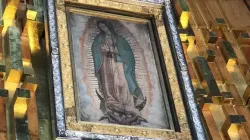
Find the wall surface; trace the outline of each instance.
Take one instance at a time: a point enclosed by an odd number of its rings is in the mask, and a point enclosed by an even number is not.
[[[250,21],[249,0],[243,0],[175,0],[176,11],[179,22],[179,32],[189,71],[195,91],[196,99],[202,113],[203,123],[206,127],[208,136],[212,139],[248,139],[250,136],[250,124],[249,119],[250,115],[249,108],[249,97],[250,93],[249,86],[249,70],[250,66],[249,62],[250,32]]]

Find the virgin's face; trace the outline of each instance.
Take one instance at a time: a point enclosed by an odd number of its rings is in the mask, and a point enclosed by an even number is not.
[[[109,29],[105,24],[101,23],[100,22],[99,26],[101,30],[107,34],[111,34],[110,30]]]

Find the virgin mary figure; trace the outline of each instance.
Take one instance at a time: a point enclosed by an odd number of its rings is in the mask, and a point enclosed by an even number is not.
[[[100,108],[105,115],[99,119],[102,120],[107,120],[111,123],[114,123],[126,125],[136,125],[141,124],[142,121],[146,122],[146,119],[143,118],[140,112],[144,107],[146,103],[146,98],[143,94],[136,80],[135,73],[135,59],[131,47],[127,41],[120,35],[116,32],[112,24],[105,20],[97,21],[97,26],[101,32],[95,36],[95,37],[91,48],[94,62],[95,74],[98,80],[99,88],[100,93],[96,90],[97,95],[101,101]]]

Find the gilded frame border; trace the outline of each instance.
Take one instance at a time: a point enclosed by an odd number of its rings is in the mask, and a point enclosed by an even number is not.
[[[105,137],[105,135],[91,134],[83,132],[68,130],[66,130],[65,118],[64,113],[64,107],[68,104],[64,102],[62,93],[68,93],[71,87],[66,87],[62,83],[63,76],[61,72],[61,65],[64,65],[66,61],[61,59],[59,54],[63,52],[68,49],[66,20],[65,13],[64,0],[57,0],[55,4],[54,0],[48,0],[48,10],[49,32],[51,50],[51,54],[53,81],[53,91],[55,95],[56,115],[56,119],[57,137],[80,137],[85,136],[92,137]],[[185,94],[188,94],[190,98],[193,96],[193,92],[192,87],[190,83],[190,79],[186,69],[182,69],[180,77],[176,78],[176,72],[174,66],[174,61],[171,53],[170,47],[165,47],[169,44],[163,23],[159,23],[155,22],[160,26],[158,26],[160,39],[166,41],[162,41],[163,51],[165,55],[165,59],[166,65],[171,66],[167,68],[169,75],[169,80],[171,84],[172,89],[174,101],[176,108],[181,109],[177,111],[177,115],[181,128],[182,128],[180,133],[170,132],[166,132],[154,133],[154,131],[144,131],[136,136],[147,137],[161,137],[177,139],[182,137],[183,138],[191,138],[186,116],[184,106],[181,95],[178,85],[178,81],[181,77],[182,81],[180,83],[185,85],[180,88],[185,90]],[[102,7],[106,7],[116,9],[120,9],[126,11],[131,11],[132,9],[139,13],[150,14],[155,12],[155,7],[150,4],[143,4],[139,3],[139,5],[135,4],[122,3],[117,0],[118,2],[115,0],[79,0],[77,3],[81,4],[94,5]],[[187,115],[191,117],[191,126],[195,131],[193,132],[198,132],[200,134],[196,134],[195,138],[205,139],[204,130],[201,124],[200,118],[197,113],[197,107],[193,99],[189,100],[184,98],[185,101],[188,100],[187,105],[190,107],[191,104],[191,111],[189,109]],[[178,34],[177,29],[173,29],[174,23],[171,21],[165,24],[170,25],[171,35],[169,36],[174,37],[170,44],[175,45],[172,49],[176,49],[173,55],[179,54],[177,59],[179,66],[184,66],[180,68],[185,68],[185,61],[180,59],[180,56],[184,57],[182,48],[180,51],[180,43],[178,46]],[[155,17],[162,20],[162,13],[163,11],[158,8],[159,12],[156,12]],[[167,11],[166,10],[166,14],[169,21],[173,16],[173,11]],[[169,0],[167,0],[166,6],[170,6],[172,6]],[[112,129],[116,132],[114,135],[118,134],[120,129]],[[90,124],[87,128],[90,130],[94,128]],[[135,132],[130,131],[129,135],[133,135],[133,133],[138,133],[137,131]],[[194,124],[195,120],[199,123]],[[57,8],[55,8],[54,4],[56,5]],[[197,131],[198,128],[201,131]],[[112,137],[111,135],[106,137]],[[57,22],[54,20],[57,19]],[[113,5],[109,4],[113,3]],[[189,113],[191,112],[191,116]]]
[[[161,76],[159,77],[161,82],[165,107],[166,107],[167,116],[169,116],[165,119],[167,119],[170,125],[170,128],[164,129],[164,131],[180,131],[180,129],[178,125],[178,120],[176,116],[176,112],[172,97],[171,89],[169,85],[168,76],[164,60],[164,57],[162,53],[162,49],[159,38],[156,25],[155,24],[154,16],[149,15],[145,15],[137,16],[138,17],[131,16],[135,13],[130,14],[130,13],[119,13],[119,11],[110,11],[108,12],[109,9],[96,10],[88,10],[94,8],[92,7],[84,7],[84,5],[81,6],[72,4],[68,4],[67,3],[66,8],[67,21],[69,25],[69,13],[75,13],[88,16],[100,17],[102,18],[113,19],[130,21],[136,23],[146,23],[149,28],[150,35],[152,40],[154,57],[155,57],[157,65],[156,66]],[[73,56],[72,48],[73,49],[71,45],[72,41],[69,37],[69,44],[70,46],[71,56]],[[76,97],[77,91],[77,83],[74,84],[74,89],[75,95]],[[75,109],[78,114],[78,109],[77,105],[79,105],[78,100],[75,99],[76,109]],[[90,123],[92,124],[91,122],[86,122],[78,121],[79,124],[85,125]],[[71,31],[69,27],[68,26],[68,37],[69,35],[70,37]],[[152,131],[152,128],[148,128],[136,127],[134,128],[143,129],[151,129]],[[74,59],[72,58],[71,59],[71,63],[74,63]],[[117,128],[121,128],[124,126],[117,126]],[[73,74],[73,79],[77,76]],[[78,117],[76,113],[76,123]],[[162,131],[162,128],[157,130]],[[97,124],[99,123],[93,123],[94,124],[92,125]],[[75,71],[74,67],[72,70]],[[127,14],[130,15],[129,16],[125,15]],[[73,80],[73,81],[73,84],[75,81]],[[66,117],[68,116],[66,113]]]

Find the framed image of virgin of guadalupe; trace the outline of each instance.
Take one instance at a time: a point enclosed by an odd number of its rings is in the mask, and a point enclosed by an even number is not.
[[[72,60],[74,71],[76,98],[78,108],[77,115],[79,121],[83,121],[101,123],[143,127],[163,129],[171,129],[169,120],[170,114],[168,106],[168,100],[164,100],[164,92],[160,78],[162,76],[161,71],[157,65],[159,54],[157,54],[154,41],[151,37],[148,21],[134,22],[123,20],[108,18],[104,18],[91,15],[69,12],[69,27],[71,35],[71,50],[73,55]]]
[[[162,78],[162,70],[159,64],[159,57],[164,55],[158,53],[155,40],[153,36],[150,20],[144,19],[130,18],[130,20],[115,18],[117,16],[111,14],[105,18],[102,13],[97,13],[93,11],[81,11],[84,13],[78,13],[73,11],[68,13],[68,27],[70,32],[72,63],[75,87],[75,94],[77,105],[77,117],[78,121],[129,126],[150,128],[163,129],[172,129],[171,113],[167,96],[167,90]]]
[[[62,88],[63,94],[65,122],[57,128],[65,125],[65,132],[67,136],[79,134],[78,132],[88,132],[102,134],[134,136],[154,138],[169,138],[184,134],[184,136],[189,127],[183,125],[184,133],[174,133],[179,130],[178,120],[181,119],[182,124],[186,124],[184,106],[182,102],[173,62],[164,25],[162,19],[162,14],[161,6],[157,5],[144,4],[144,6],[132,4],[127,4],[107,0],[106,3],[100,3],[96,5],[88,1],[81,3],[66,3],[65,13],[58,11],[58,30],[60,49],[60,58],[62,78]],[[176,104],[179,110],[176,113],[175,106]],[[56,115],[62,120],[62,116]],[[124,5],[121,7],[117,6],[120,4]]]

